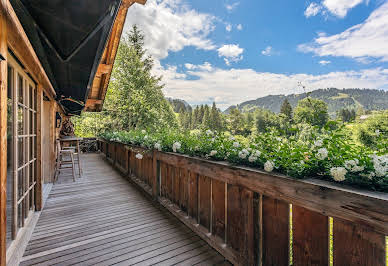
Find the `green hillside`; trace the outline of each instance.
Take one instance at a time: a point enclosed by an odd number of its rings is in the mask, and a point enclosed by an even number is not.
[[[267,109],[279,114],[282,102],[287,98],[291,105],[295,107],[299,100],[309,97],[320,99],[327,102],[329,114],[333,116],[338,111],[343,108],[354,109],[361,107],[367,110],[383,110],[388,109],[388,91],[369,89],[342,89],[331,88],[327,89],[319,89],[308,93],[284,95],[271,95],[244,102],[238,105],[237,106],[241,111],[248,112],[258,108]],[[231,106],[225,110],[225,113],[229,113],[230,109],[237,107],[235,106]]]

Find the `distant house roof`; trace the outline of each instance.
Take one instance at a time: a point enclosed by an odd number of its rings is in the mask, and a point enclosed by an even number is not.
[[[145,0],[99,0],[97,5],[96,0],[84,0],[80,1],[68,0],[10,0],[13,7],[24,29],[56,92],[58,100],[68,114],[80,114],[86,105],[86,110],[97,111],[101,110],[114,60],[128,9],[135,2],[145,4]]]

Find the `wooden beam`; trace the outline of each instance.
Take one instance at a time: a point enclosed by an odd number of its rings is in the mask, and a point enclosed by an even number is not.
[[[114,65],[110,64],[100,64],[97,70],[97,74],[95,75],[100,75],[109,73],[112,69],[112,66]]]
[[[7,60],[4,61],[0,61],[0,266],[6,265],[6,194],[7,162]],[[0,9],[0,53],[6,60],[7,58],[7,29],[5,16],[3,11]],[[0,0],[0,4],[4,2],[3,0]]]

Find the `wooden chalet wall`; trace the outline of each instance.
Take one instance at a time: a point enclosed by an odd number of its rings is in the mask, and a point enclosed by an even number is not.
[[[64,117],[64,112],[55,100],[55,92],[26,35],[8,0],[0,0],[0,53],[6,60],[0,62],[0,146],[0,265],[6,265],[6,187],[7,169],[7,58],[8,50],[12,51],[20,62],[24,65],[26,71],[37,83],[37,152],[37,167],[36,202],[36,210],[41,210],[42,204],[43,165],[48,165],[53,169],[55,159],[54,148],[55,140],[59,133],[58,129],[54,128],[55,111],[59,111]],[[42,145],[45,140],[42,139],[42,119],[50,119],[50,132],[48,142],[50,146],[51,154],[47,161],[42,161]],[[50,112],[43,115],[43,93],[49,98]]]
[[[237,265],[289,265],[292,261],[292,265],[329,265],[331,254],[334,265],[358,265],[383,266],[386,262],[385,238],[388,233],[388,196],[383,193],[364,192],[345,189],[335,185],[317,181],[297,180],[249,168],[232,166],[224,162],[216,162],[177,154],[146,150],[142,148],[100,140],[98,146],[109,162],[156,201],[161,204],[231,262]],[[143,160],[135,159],[137,153],[143,153]]]

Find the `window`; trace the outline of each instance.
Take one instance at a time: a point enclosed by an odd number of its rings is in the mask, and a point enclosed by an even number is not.
[[[19,229],[25,225],[26,220],[35,209],[36,166],[36,133],[37,135],[36,120],[37,114],[36,105],[37,93],[35,84],[18,63],[9,54],[8,69],[8,134],[7,143],[9,151],[8,155],[7,190],[7,218],[7,236],[7,245],[9,245],[10,240],[15,238]]]

